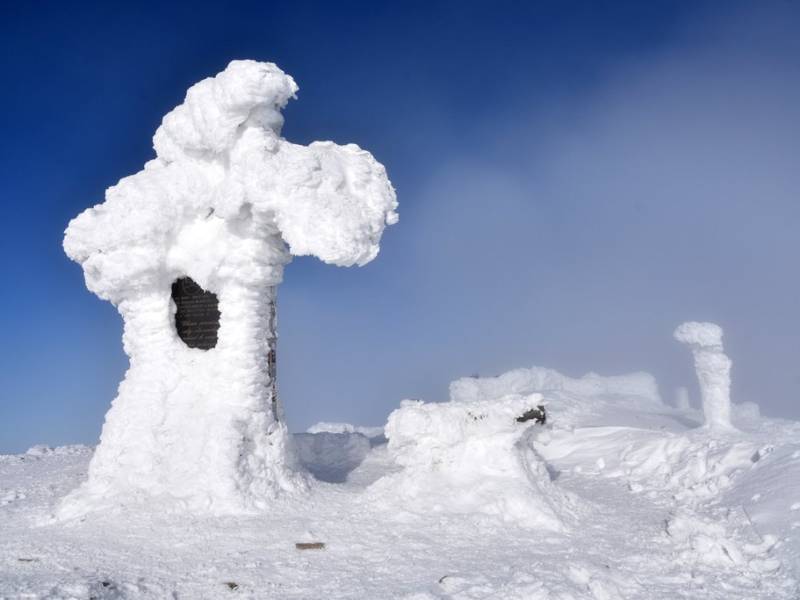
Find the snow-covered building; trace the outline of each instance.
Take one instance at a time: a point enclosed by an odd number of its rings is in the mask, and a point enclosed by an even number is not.
[[[165,116],[154,137],[155,159],[107,190],[105,202],[83,212],[67,226],[64,251],[83,267],[87,288],[117,307],[124,321],[123,343],[131,364],[106,419],[87,482],[65,499],[61,516],[144,497],[160,497],[189,509],[224,513],[261,509],[282,490],[303,490],[306,478],[297,470],[275,391],[275,291],[292,256],[309,255],[338,266],[364,265],[376,257],[384,227],[397,221],[395,193],[383,166],[359,146],[317,142],[304,147],[281,138],[282,109],[299,89],[292,78],[272,63],[233,61],[224,71],[189,88],[183,103]]]

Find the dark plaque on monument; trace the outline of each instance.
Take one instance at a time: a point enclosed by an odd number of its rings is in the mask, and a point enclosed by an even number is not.
[[[199,285],[190,278],[185,277],[176,280],[172,286],[172,298],[176,305],[175,323],[178,335],[189,347],[207,350],[215,347],[217,342],[220,316],[216,294],[202,289]]]

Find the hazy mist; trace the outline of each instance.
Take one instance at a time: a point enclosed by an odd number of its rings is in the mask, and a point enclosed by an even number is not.
[[[460,143],[438,156],[427,180],[417,189],[399,188],[401,223],[388,231],[379,262],[359,273],[331,272],[319,265],[290,265],[281,295],[281,387],[292,426],[303,427],[321,418],[379,423],[403,396],[445,400],[448,380],[470,374],[493,375],[518,366],[545,365],[576,376],[593,369],[606,375],[645,369],[658,377],[664,399],[671,402],[675,386],[687,385],[697,406],[697,391],[689,353],[671,338],[672,329],[683,320],[710,320],[723,325],[727,349],[733,360],[733,400],[757,402],[766,415],[800,418],[800,334],[797,259],[800,254],[800,42],[792,15],[749,13],[694,23],[662,51],[612,66],[590,94],[542,100],[533,85],[530,98],[513,98],[513,110],[484,116],[465,127]],[[302,268],[327,281],[326,293],[309,298],[292,280],[292,268]]]

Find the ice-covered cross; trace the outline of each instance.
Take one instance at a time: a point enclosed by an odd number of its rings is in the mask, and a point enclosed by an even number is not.
[[[99,445],[91,463],[88,480],[63,501],[60,512],[64,518],[99,507],[147,498],[206,512],[225,513],[262,509],[282,490],[301,490],[306,479],[295,467],[289,436],[275,406],[274,374],[268,368],[270,344],[275,334],[271,311],[284,268],[293,255],[312,255],[337,266],[363,265],[376,257],[384,227],[397,221],[395,193],[382,165],[360,147],[326,142],[298,145],[281,138],[282,109],[298,89],[293,79],[272,63],[233,61],[224,71],[189,88],[183,103],[165,116],[153,139],[157,157],[107,191],[105,202],[83,212],[68,225],[64,242],[65,252],[83,267],[87,288],[115,305],[124,319],[123,343],[131,364],[107,415]],[[218,320],[205,335],[207,351],[184,342],[208,324],[185,321],[179,333],[173,289],[177,282],[190,282],[194,289],[202,288]]]

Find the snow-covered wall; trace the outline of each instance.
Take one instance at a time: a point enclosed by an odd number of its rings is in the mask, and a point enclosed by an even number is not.
[[[280,137],[283,118],[280,111],[299,89],[292,78],[273,64],[234,60],[222,73],[191,86],[183,103],[165,116],[153,139],[157,157],[107,191],[105,202],[87,210],[70,222],[63,242],[66,253],[83,267],[87,288],[116,305],[124,321],[123,343],[131,365],[109,412],[86,484],[66,498],[61,514],[68,516],[95,507],[147,496],[162,496],[198,511],[233,512],[263,508],[281,490],[300,490],[306,483],[297,471],[286,428],[271,408],[273,393],[266,363],[273,323],[268,312],[285,267],[293,255],[310,255],[339,266],[362,265],[376,257],[384,227],[397,221],[395,194],[383,166],[359,146],[317,142],[302,147]],[[207,351],[186,346],[176,333],[171,284],[187,276],[218,297],[220,316],[217,346]]]

